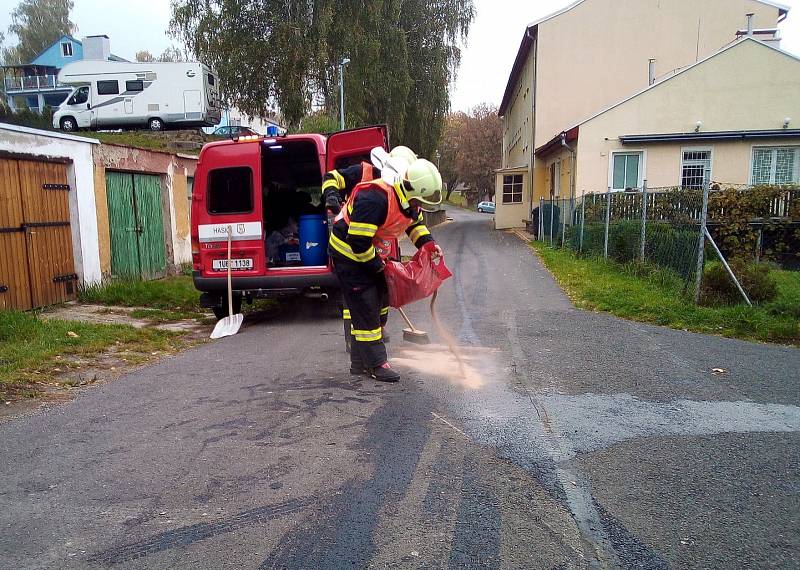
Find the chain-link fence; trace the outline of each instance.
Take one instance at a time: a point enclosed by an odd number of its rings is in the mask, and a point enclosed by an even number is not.
[[[713,185],[700,189],[672,188],[641,188],[618,192],[587,193],[572,199],[542,199],[533,213],[533,225],[537,239],[556,247],[566,247],[583,255],[602,257],[624,263],[637,261],[670,269],[682,278],[687,289],[691,288],[698,292],[707,249],[713,250],[727,268],[724,255],[717,246],[712,233],[731,236],[730,243],[740,244],[744,241],[735,232],[753,237],[757,244],[753,248],[753,258],[757,261],[764,248],[764,228],[784,230],[793,224],[800,226],[800,188],[775,188],[758,193],[759,189]],[[754,216],[741,223],[739,211],[743,202],[750,205]],[[783,246],[790,255],[796,255],[796,242]]]

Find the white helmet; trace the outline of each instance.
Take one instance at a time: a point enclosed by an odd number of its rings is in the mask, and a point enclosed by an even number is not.
[[[408,199],[415,199],[426,204],[433,205],[441,204],[442,198],[442,178],[436,166],[426,159],[417,159],[409,165],[403,177],[403,186]]]
[[[390,151],[389,156],[393,158],[400,158],[405,160],[410,163],[417,159],[418,157],[409,147],[403,146],[397,146]]]

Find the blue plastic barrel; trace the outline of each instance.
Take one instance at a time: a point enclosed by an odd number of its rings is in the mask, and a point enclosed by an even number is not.
[[[324,214],[300,215],[299,222],[300,254],[303,266],[318,266],[327,265],[328,261],[328,235],[327,220]]]

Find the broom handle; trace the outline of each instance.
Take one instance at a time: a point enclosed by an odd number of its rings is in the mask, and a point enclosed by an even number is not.
[[[412,331],[416,331],[415,327],[413,325],[407,316],[404,310],[400,307],[397,308],[403,318]]]
[[[232,231],[232,227],[229,225],[227,229],[227,257],[228,261],[227,266],[227,278],[228,298],[229,316],[233,317],[232,302],[232,288],[231,265],[231,249]]]

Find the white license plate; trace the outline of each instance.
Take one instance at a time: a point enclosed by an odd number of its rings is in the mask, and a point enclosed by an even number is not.
[[[239,258],[231,260],[231,271],[242,270],[248,270],[253,268],[253,258]],[[212,261],[212,270],[219,271],[227,270],[228,264],[228,259],[218,259]]]

